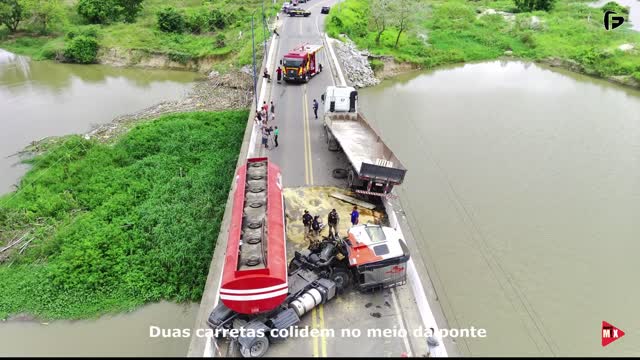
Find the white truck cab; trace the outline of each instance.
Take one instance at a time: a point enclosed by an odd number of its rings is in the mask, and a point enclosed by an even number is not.
[[[357,113],[357,92],[355,88],[348,86],[328,86],[324,95],[323,93],[324,101],[324,113],[327,114],[334,112],[350,112]]]

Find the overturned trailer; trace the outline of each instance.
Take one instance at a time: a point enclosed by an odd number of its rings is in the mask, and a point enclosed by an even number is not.
[[[285,250],[286,246],[281,182],[278,168],[265,158],[251,159],[239,169],[236,179],[231,225],[220,291],[220,302],[210,313],[208,324],[213,330],[245,330],[231,337],[231,341],[238,345],[243,357],[262,357],[272,343],[282,339],[280,330],[288,329],[301,321],[301,317],[316,307],[333,299],[343,291],[354,288],[363,291],[369,291],[401,285],[406,282],[406,263],[409,259],[408,248],[395,229],[378,225],[360,225],[352,227],[344,238],[335,237],[327,238],[315,246],[295,253],[291,261],[287,264]]]
[[[329,86],[323,95],[324,103],[324,128],[329,150],[337,150],[341,148],[347,157],[351,165],[347,175],[348,186],[358,194],[372,196],[388,196],[394,186],[402,183],[407,171],[400,161],[364,117],[357,109],[358,95],[355,88],[346,86]]]

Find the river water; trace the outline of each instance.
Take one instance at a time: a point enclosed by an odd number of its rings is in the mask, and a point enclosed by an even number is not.
[[[164,329],[191,329],[194,324],[199,304],[178,305],[166,302],[144,306],[131,313],[108,316],[95,320],[71,321],[60,321],[49,323],[26,321],[13,321],[6,323],[0,323],[0,354],[4,356],[74,356],[91,356],[174,357],[186,356],[191,337],[155,337],[149,327],[154,326]]]
[[[189,89],[198,75],[194,73],[173,71],[119,68],[97,65],[83,65],[63,64],[47,61],[30,61],[27,57],[18,56],[0,49],[0,194],[13,190],[13,186],[24,173],[26,168],[16,156],[9,156],[21,150],[31,142],[49,136],[55,136],[86,132],[96,125],[106,123],[119,115],[135,112],[163,100],[178,99]]]
[[[115,68],[106,66],[61,64],[47,61],[35,62],[0,49],[0,194],[9,192],[27,169],[14,154],[33,141],[44,137],[86,132],[96,125],[106,123],[120,115],[135,112],[163,100],[178,99],[189,90],[198,75],[190,72]],[[166,328],[191,328],[195,322],[198,304],[180,305],[169,303],[161,303],[146,306],[133,313],[105,317],[92,321],[56,322],[46,325],[29,321],[12,321],[0,324],[0,355],[11,356],[183,356],[187,353],[190,338],[158,339],[149,337],[149,326],[154,325]]]
[[[430,274],[451,328],[487,328],[488,338],[459,339],[457,343],[464,355],[487,356],[491,355],[640,356],[640,287],[638,283],[640,238],[640,92],[584,76],[525,63],[499,61],[446,68],[430,72],[407,75],[360,92],[360,107],[409,170],[405,182],[397,188],[421,253]],[[600,337],[602,320],[613,324],[627,333],[624,337],[603,349]]]

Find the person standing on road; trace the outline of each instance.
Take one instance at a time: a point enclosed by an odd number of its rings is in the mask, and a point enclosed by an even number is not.
[[[272,114],[275,113],[275,106],[272,100],[270,103],[270,110]]]
[[[311,225],[313,218],[309,213],[308,210],[304,210],[304,215],[303,213],[302,220],[303,222],[305,239],[309,238],[310,233]]]
[[[319,105],[318,104],[317,100],[315,98],[313,101],[313,107],[315,118],[316,119],[318,119],[317,113]]]
[[[334,236],[338,236],[338,230],[339,216],[336,210],[337,209],[332,209],[328,216],[329,234],[330,237],[334,234],[336,235]]]
[[[266,105],[266,101],[263,101],[263,104],[262,109],[265,113],[269,113],[268,112],[269,109],[267,103]]]
[[[354,206],[352,211],[351,214],[351,220],[352,226],[354,226],[358,224],[359,220],[359,213],[357,209],[357,206]]]
[[[275,126],[274,133],[274,137],[275,147],[278,147],[278,140],[279,130],[277,126]]]
[[[316,245],[319,241],[319,238],[321,227],[318,214],[313,219],[311,226],[311,227],[313,231],[313,239],[312,243]]]
[[[281,82],[282,74],[282,69],[279,65],[276,70],[277,76],[277,82],[279,83]]]

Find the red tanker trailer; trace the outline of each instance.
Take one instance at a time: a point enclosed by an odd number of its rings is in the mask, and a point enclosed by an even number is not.
[[[237,170],[235,193],[224,268],[220,292],[220,299],[228,308],[242,314],[255,314],[272,310],[281,304],[288,294],[286,252],[281,174],[277,166],[269,162],[267,158],[252,158]]]

